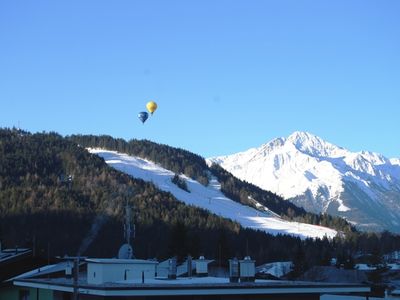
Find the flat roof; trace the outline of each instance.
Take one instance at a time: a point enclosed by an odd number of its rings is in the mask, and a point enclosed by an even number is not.
[[[92,259],[85,259],[86,262],[91,263],[110,264],[159,264],[157,263],[159,262],[150,260],[134,259],[106,259],[94,258]]]
[[[2,249],[0,252],[0,263],[10,260],[11,260],[18,257],[23,256],[32,252],[30,249],[26,248],[14,248],[12,249]]]
[[[196,277],[190,278],[179,278],[175,280],[159,279],[145,279],[145,284],[132,280],[101,284],[89,284],[84,280],[80,280],[78,286],[79,293],[83,294],[103,296],[162,296],[205,295],[252,295],[305,294],[344,293],[348,294],[355,293],[370,293],[370,287],[365,285],[357,284],[323,283],[288,281],[256,280],[255,282],[235,283],[230,283],[229,278],[207,277],[200,278]],[[14,285],[28,287],[69,292],[72,293],[74,288],[72,279],[62,278],[33,278],[29,279],[14,280]]]

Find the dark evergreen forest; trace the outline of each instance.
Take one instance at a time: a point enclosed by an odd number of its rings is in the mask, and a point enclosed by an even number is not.
[[[161,259],[174,255],[181,259],[188,254],[195,256],[202,255],[215,259],[223,265],[229,257],[249,255],[257,260],[257,264],[278,260],[294,260],[298,274],[306,268],[316,264],[328,264],[331,257],[338,257],[340,263],[347,262],[357,253],[373,253],[379,258],[381,254],[400,249],[400,237],[387,232],[379,233],[360,233],[342,219],[323,215],[308,214],[303,210],[271,193],[239,180],[217,166],[208,167],[203,158],[185,150],[140,140],[127,141],[106,136],[77,136],[63,137],[56,133],[40,133],[34,134],[14,129],[0,129],[0,236],[3,246],[12,247],[17,246],[34,248],[36,254],[44,257],[60,255],[76,255],[81,248],[80,254],[101,257],[114,257],[123,241],[123,215],[126,201],[132,206],[136,233],[133,243],[135,255],[142,258],[156,258]],[[283,217],[341,229],[341,234],[331,241],[327,239],[305,240],[289,236],[274,236],[261,232],[242,228],[239,224],[219,217],[204,210],[186,205],[176,200],[172,194],[160,191],[151,183],[136,179],[112,169],[99,157],[88,152],[85,147],[99,147],[131,154],[154,161],[178,174],[185,174],[207,185],[211,175],[217,177],[221,181],[223,193],[235,200],[254,207],[256,200]],[[90,244],[82,250],[82,244],[94,224],[100,225]]]

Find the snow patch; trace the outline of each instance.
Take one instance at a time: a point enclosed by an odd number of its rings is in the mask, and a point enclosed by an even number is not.
[[[337,201],[339,204],[338,211],[345,212],[350,211],[351,209],[343,204],[343,200],[339,199],[337,199]]]

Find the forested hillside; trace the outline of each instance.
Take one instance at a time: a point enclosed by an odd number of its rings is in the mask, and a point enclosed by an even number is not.
[[[210,175],[216,176],[221,184],[221,191],[228,197],[245,205],[251,206],[258,209],[257,202],[268,208],[270,210],[286,219],[307,223],[329,227],[345,232],[354,231],[351,225],[342,218],[334,217],[324,214],[319,215],[308,213],[302,208],[300,208],[290,202],[271,192],[263,190],[256,186],[238,179],[228,172],[219,166],[215,164],[209,168],[202,157],[185,150],[152,142],[147,140],[132,140],[128,142],[122,139],[116,139],[110,136],[74,135],[68,138],[77,143],[83,147],[99,148],[117,151],[150,160],[178,174],[182,173],[196,180],[207,186]]]
[[[111,256],[115,254],[122,241],[122,213],[127,198],[134,208],[137,227],[136,249],[138,253],[145,252],[152,256],[168,256],[168,236],[176,224],[180,224],[192,232],[203,231],[204,237],[217,235],[217,231],[222,230],[232,235],[240,232],[239,225],[210,214],[202,210],[186,206],[174,199],[171,194],[159,191],[152,184],[131,178],[107,166],[104,161],[95,155],[88,153],[85,149],[55,133],[43,134],[32,134],[18,131],[0,130],[0,199],[1,237],[5,243],[12,246],[35,243],[41,252],[46,251],[49,245],[55,255],[75,254],[88,231],[96,215],[104,215],[106,220],[97,240],[101,237],[102,241],[96,246],[89,247],[88,253]],[[140,243],[141,238],[146,238],[146,243]]]
[[[332,241],[324,240],[303,240],[287,236],[274,236],[251,230],[245,230],[235,223],[194,207],[186,206],[177,200],[169,193],[159,191],[153,184],[132,178],[111,168],[99,157],[88,152],[85,147],[102,147],[129,153],[136,151],[142,156],[162,163],[163,149],[167,149],[170,160],[165,156],[163,164],[168,164],[177,173],[189,173],[196,178],[203,178],[203,184],[207,184],[210,174],[217,176],[223,183],[225,192],[229,193],[230,186],[243,187],[230,191],[240,201],[252,198],[267,205],[268,201],[276,201],[273,194],[245,190],[247,184],[234,179],[215,168],[208,169],[203,159],[186,151],[146,141],[134,141],[128,142],[106,138],[115,146],[101,145],[104,137],[91,137],[96,143],[85,142],[90,138],[78,136],[65,138],[55,133],[41,133],[35,134],[9,129],[0,129],[0,239],[5,247],[24,246],[33,247],[37,255],[75,255],[80,248],[83,255],[114,257],[123,241],[122,217],[124,206],[127,200],[133,208],[136,227],[136,237],[133,243],[136,257],[156,257],[160,259],[176,254],[181,258],[189,253],[195,256],[202,254],[223,262],[229,257],[251,255],[259,263],[275,260],[294,260],[299,269],[315,264],[327,264],[331,257],[336,256],[343,259],[357,252],[383,253],[400,248],[400,238],[387,232],[381,234],[361,233],[349,230],[344,237],[338,237]],[[98,233],[83,251],[81,246],[94,224],[98,225]],[[283,214],[291,207],[284,207],[279,213]],[[151,152],[145,147],[155,147]],[[152,152],[153,158],[147,156]]]
[[[118,152],[125,153],[147,159],[161,165],[165,168],[170,170],[178,174],[183,173],[205,185],[208,184],[207,166],[205,160],[200,156],[185,150],[155,143],[147,140],[136,140],[134,139],[128,142],[122,139],[116,139],[110,136],[75,135],[68,137],[68,139],[75,142],[83,147],[99,148],[118,151]]]
[[[221,183],[221,189],[224,194],[230,198],[235,200],[243,204],[257,208],[256,203],[260,203],[283,218],[290,220],[333,228],[346,234],[355,231],[355,228],[343,218],[331,216],[326,214],[315,214],[306,212],[303,208],[299,208],[292,203],[284,200],[279,196],[271,192],[263,190],[254,185],[238,179],[221,167],[219,165],[213,164],[210,169],[213,175],[217,177]]]

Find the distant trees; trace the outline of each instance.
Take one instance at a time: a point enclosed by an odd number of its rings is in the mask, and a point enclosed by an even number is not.
[[[293,264],[292,271],[293,269],[292,276],[295,278],[299,276],[305,272],[308,268],[308,264],[306,258],[306,254],[301,243],[297,243],[299,244],[295,247],[294,255],[292,260]]]
[[[166,257],[168,253],[168,240],[171,224],[181,221],[190,233],[184,250],[196,255],[203,253],[211,257],[216,255],[215,248],[209,241],[216,238],[218,231],[223,230],[232,239],[242,239],[238,234],[239,225],[197,208],[180,203],[169,193],[159,191],[153,184],[138,180],[115,170],[107,165],[103,159],[86,151],[82,146],[53,133],[29,134],[4,129],[0,131],[0,225],[2,232],[1,238],[6,245],[31,245],[34,236],[39,253],[45,253],[50,240],[52,253],[59,255],[75,254],[96,215],[101,214],[109,215],[107,225],[100,229],[101,233],[86,254],[95,254],[109,256],[114,256],[123,240],[121,226],[127,190],[134,189],[134,194],[129,200],[135,211],[135,220],[138,229],[135,244],[135,254],[149,256]],[[119,149],[128,146],[123,141],[99,140],[105,145],[109,142]]]
[[[221,191],[228,197],[245,205],[251,206],[257,209],[256,203],[260,203],[272,211],[278,214],[286,215],[287,212],[291,212],[294,217],[306,213],[305,210],[296,206],[290,202],[285,200],[271,192],[263,190],[256,186],[236,178],[230,173],[218,165],[217,164],[213,164],[210,169],[211,173],[216,177],[221,184]]]
[[[209,181],[207,173],[207,166],[205,160],[200,156],[183,149],[175,148],[160,144],[155,143],[148,140],[137,140],[133,139],[128,142],[122,139],[115,139],[111,136],[73,135],[67,138],[68,139],[84,147],[101,148],[125,153],[147,159],[159,164],[165,168],[179,174],[184,174],[191,178],[196,180],[204,185],[208,185]]]
[[[173,183],[183,190],[188,191],[186,192],[190,192],[190,190],[188,188],[186,181],[183,179],[177,174],[176,173],[172,179],[171,178],[172,183]]]
[[[343,253],[348,254],[353,258],[355,254],[366,253],[373,255],[376,262],[384,254],[400,249],[400,236],[388,232],[376,233],[357,232],[345,220],[325,215],[310,214],[277,196],[235,178],[218,166],[208,168],[203,158],[182,150],[146,141],[126,141],[109,137],[83,136],[63,137],[55,133],[41,133],[35,134],[9,129],[0,129],[0,238],[5,246],[12,247],[16,245],[36,248],[36,253],[46,256],[49,248],[52,255],[76,254],[96,215],[107,214],[107,222],[84,255],[114,257],[123,241],[122,224],[127,192],[133,190],[128,199],[134,210],[137,237],[133,241],[135,256],[165,258],[172,254],[182,257],[188,254],[195,256],[201,254],[224,262],[232,256],[242,257],[248,254],[259,263],[279,260],[284,261],[296,261],[298,272],[317,264],[328,264],[332,257],[338,257]],[[108,166],[103,159],[84,150],[88,146],[107,148],[151,159],[180,174],[190,175],[207,185],[211,175],[217,177],[225,194],[234,200],[255,207],[257,202],[288,219],[301,220],[320,225],[341,228],[342,234],[333,239],[300,239],[285,235],[273,236],[264,232],[246,229],[236,223],[192,206],[187,206],[176,200],[172,194],[160,191],[151,183],[135,179]],[[184,180],[178,176],[174,180],[178,183]]]
[[[356,230],[345,219],[324,214],[315,214],[306,212],[303,208],[301,208],[271,192],[263,190],[254,185],[238,179],[233,176],[227,171],[218,165],[213,164],[210,169],[213,175],[216,176],[221,184],[221,191],[228,197],[245,205],[251,206],[258,210],[260,208],[255,204],[261,204],[280,216],[285,219],[333,228],[345,232],[350,232]]]

